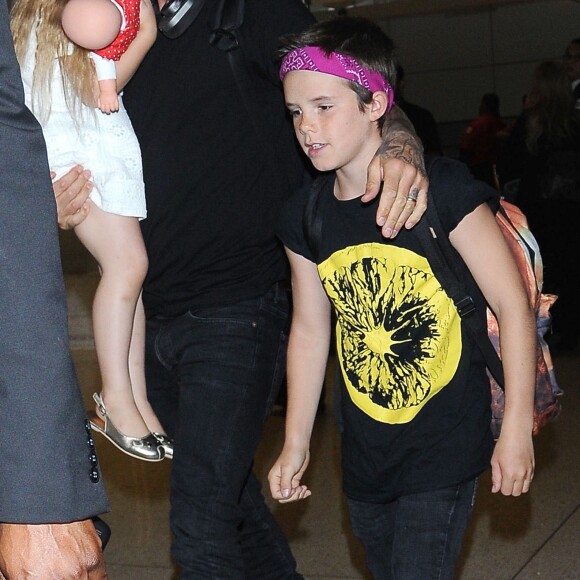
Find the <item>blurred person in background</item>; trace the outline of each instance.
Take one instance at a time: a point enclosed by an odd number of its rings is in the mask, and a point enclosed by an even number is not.
[[[566,70],[561,63],[549,61],[540,64],[534,72],[524,111],[517,120],[498,161],[498,172],[502,183],[518,177],[520,181],[516,202],[528,217],[529,224],[539,243],[544,263],[544,292],[558,294],[558,299],[552,309],[553,321],[552,347],[557,351],[571,351],[578,342],[580,323],[580,302],[577,297],[580,286],[580,272],[577,266],[580,244],[579,226],[580,222],[580,112],[576,109]]]
[[[487,93],[482,96],[479,108],[479,116],[469,124],[461,139],[460,146],[460,159],[466,163],[474,177],[495,187],[496,183],[494,168],[496,161],[496,153],[497,145],[496,140],[498,132],[505,128],[505,124],[500,116],[500,106],[499,97],[494,93]]]

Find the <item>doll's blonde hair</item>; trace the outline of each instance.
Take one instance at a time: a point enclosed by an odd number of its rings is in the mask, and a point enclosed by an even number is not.
[[[17,58],[22,65],[26,56],[30,35],[36,32],[37,46],[32,90],[33,98],[33,108],[39,108],[34,111],[42,120],[50,114],[51,100],[50,90],[55,57],[58,61],[62,74],[65,99],[69,108],[75,117],[80,110],[81,102],[94,102],[93,91],[95,75],[93,62],[88,55],[88,51],[70,42],[61,27],[61,13],[68,0],[15,0],[11,10],[11,26]]]

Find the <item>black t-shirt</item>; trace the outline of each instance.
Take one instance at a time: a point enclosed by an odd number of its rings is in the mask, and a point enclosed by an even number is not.
[[[299,0],[246,0],[244,22],[240,31],[241,46],[252,73],[252,112],[247,111],[235,81],[226,53],[208,44],[216,3],[207,0],[194,24],[179,38],[171,40],[160,35],[124,92],[124,101],[141,145],[148,216],[141,224],[150,263],[143,294],[147,315],[175,316],[191,309],[232,303],[263,294],[273,283],[287,276],[287,268],[281,248],[275,236],[275,224],[281,204],[304,180],[304,163],[296,144],[289,118],[285,111],[274,53],[281,35],[303,30],[312,23],[313,17]]]
[[[283,243],[294,252],[316,262],[322,283],[336,314],[337,353],[342,371],[343,459],[344,490],[348,496],[363,501],[387,501],[404,494],[442,488],[471,479],[488,467],[493,443],[490,428],[490,388],[482,356],[465,330],[455,307],[434,275],[413,230],[402,230],[395,240],[384,240],[375,224],[376,202],[364,206],[359,199],[340,201],[333,196],[332,182],[322,191],[318,209],[323,223],[318,256],[314,261],[304,239],[303,217],[308,191],[300,190],[286,203],[278,232]],[[441,158],[436,174],[431,177],[430,193],[437,206],[444,229],[450,233],[462,219],[495,193],[473,179],[464,165]],[[466,269],[467,288],[479,308],[485,308],[485,301]]]

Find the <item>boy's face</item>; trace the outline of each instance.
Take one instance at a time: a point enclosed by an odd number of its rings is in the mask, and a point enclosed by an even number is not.
[[[365,106],[364,113],[359,108],[357,96],[344,79],[329,74],[301,70],[288,72],[283,81],[286,104],[293,119],[296,136],[302,148],[317,170],[324,171],[345,169],[355,164],[363,164],[365,170],[381,142],[377,124],[377,117],[372,105]]]

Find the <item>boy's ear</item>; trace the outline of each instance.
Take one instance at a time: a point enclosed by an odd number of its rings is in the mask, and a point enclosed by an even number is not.
[[[384,115],[387,109],[388,103],[388,99],[386,93],[382,91],[376,91],[373,95],[371,103],[370,102],[371,120],[373,121],[377,120]]]

